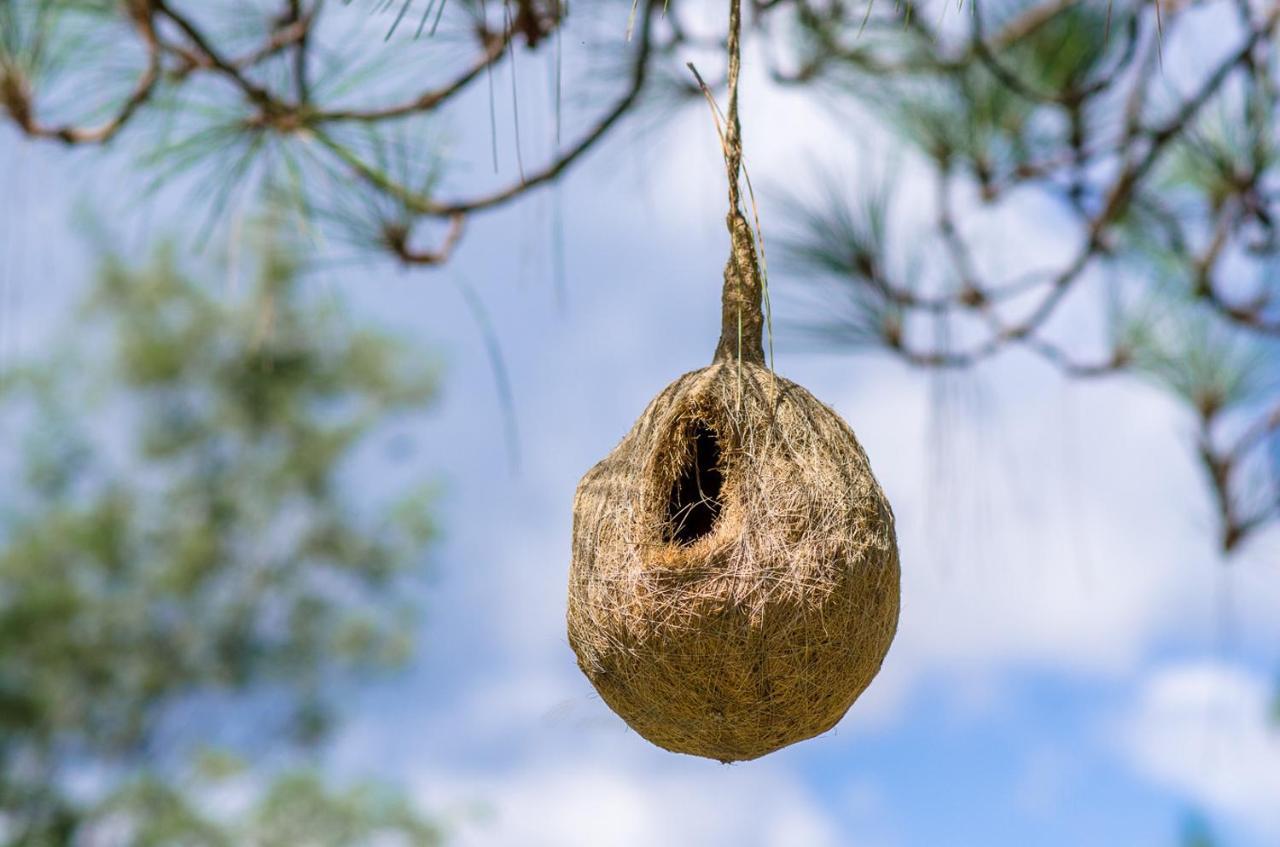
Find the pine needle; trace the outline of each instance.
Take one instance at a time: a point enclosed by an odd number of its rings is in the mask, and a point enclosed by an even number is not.
[[[1161,5],[1160,0],[1153,0],[1155,11],[1157,34],[1157,56],[1160,69],[1163,73],[1163,23]]]
[[[441,0],[438,8],[429,33],[430,36],[434,36],[438,28],[447,0]]]
[[[435,6],[436,0],[428,0],[422,16],[415,34],[415,39],[420,38],[424,30],[433,8]]]
[[[508,40],[507,44],[510,64],[513,101],[513,116],[515,149],[519,176],[522,183],[526,180],[525,171],[523,164],[519,109],[518,78],[514,48],[514,21],[511,14],[509,0],[503,0],[504,18]]]
[[[391,26],[384,37],[384,42],[389,41],[399,26],[409,8],[414,0],[404,0],[398,13]]]
[[[486,73],[488,89],[489,116],[491,133],[491,153],[493,170],[495,174],[499,172],[499,164],[497,134],[496,107],[496,96],[493,63],[489,62],[486,67]],[[487,16],[487,5],[485,0],[481,0],[481,9],[482,23],[486,29],[488,25]]]
[[[639,0],[632,0],[632,3],[626,29],[626,39],[629,43],[632,39],[637,15],[637,11]]]
[[[869,21],[874,5],[874,0],[868,0],[867,8],[858,30],[857,37],[861,37]]]
[[[565,16],[565,5],[564,0],[557,0],[557,10],[558,14],[555,37],[555,64],[554,73],[555,77],[554,86],[555,131],[554,135],[556,152],[560,150],[562,135],[563,54],[563,32]]]

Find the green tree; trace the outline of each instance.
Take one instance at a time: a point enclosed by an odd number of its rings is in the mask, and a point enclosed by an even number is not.
[[[1280,4],[1236,2],[971,2],[947,24],[944,11],[902,3],[863,4],[860,18],[847,5],[801,2],[793,19],[801,47],[793,65],[774,74],[788,84],[828,84],[836,97],[878,117],[908,152],[906,165],[925,174],[934,194],[907,220],[895,214],[905,203],[885,186],[861,195],[834,182],[823,202],[795,204],[786,252],[821,306],[798,316],[803,328],[832,349],[881,349],[921,368],[968,369],[1015,347],[1040,357],[1069,376],[1088,380],[1126,372],[1154,381],[1183,402],[1199,427],[1195,445],[1218,515],[1220,548],[1228,554],[1280,517],[1280,288],[1274,271],[1278,257],[1275,122],[1280,73],[1271,47],[1280,22]],[[1065,256],[1043,256],[1034,267],[1000,268],[1009,248],[1010,209],[1052,216]],[[1183,36],[1192,28],[1213,33],[1212,46],[1190,46]]]
[[[317,307],[303,294],[293,262],[278,249],[269,250],[250,294],[239,298],[201,285],[169,250],[139,271],[110,260],[76,324],[76,346],[63,356],[5,376],[6,440],[22,444],[20,467],[7,469],[0,521],[0,842],[17,845],[106,844],[361,844],[373,830],[389,829],[425,844],[435,833],[399,801],[365,789],[334,789],[285,765],[323,740],[330,725],[335,685],[344,678],[394,666],[407,657],[415,629],[411,586],[432,535],[428,491],[382,492],[383,502],[354,504],[344,495],[353,453],[390,417],[419,411],[433,396],[436,374],[409,347],[374,332],[351,329],[335,310]],[[279,770],[279,781],[262,789],[260,803],[227,827],[187,796],[231,778],[259,785]],[[237,714],[250,714],[257,772],[232,768],[234,743],[222,754],[219,728]]]
[[[1018,347],[1083,380],[1125,372],[1153,380],[1184,401],[1198,426],[1195,448],[1218,516],[1220,547],[1229,554],[1280,517],[1280,391],[1273,361],[1280,331],[1275,124],[1280,75],[1273,49],[1280,7],[1247,0],[931,0],[744,0],[747,21],[776,84],[819,94],[836,109],[888,128],[902,140],[904,167],[929,172],[934,198],[906,203],[888,184],[868,191],[826,177],[827,199],[789,209],[788,256],[820,306],[795,320],[830,349],[887,351],[921,368],[968,368]],[[570,6],[565,0],[370,0],[354,3],[295,0],[200,4],[178,0],[0,0],[0,109],[26,135],[68,145],[108,145],[129,132],[147,181],[161,182],[180,172],[199,172],[214,219],[233,192],[248,191],[408,265],[445,263],[468,220],[555,182],[656,94],[696,101],[701,92],[683,66],[688,52],[724,43],[701,19],[723,0],[640,0]],[[502,101],[513,112],[518,176],[486,188],[458,184],[459,165],[439,131],[446,108],[473,93],[497,105],[496,72],[518,77],[545,66],[554,74],[556,141],[536,162],[521,155],[518,96]],[[1065,257],[1047,257],[1043,267],[1002,274],[977,247],[1002,233],[978,221],[1031,196],[1064,213]],[[590,61],[563,62],[564,29],[602,14],[613,26],[591,26]],[[1091,303],[1105,337],[1092,338],[1063,316]],[[561,92],[596,94],[584,116],[561,119]],[[922,213],[905,225],[893,213],[919,204]]]

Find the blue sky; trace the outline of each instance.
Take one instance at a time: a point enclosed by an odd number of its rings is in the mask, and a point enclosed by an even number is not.
[[[648,745],[607,710],[577,670],[563,630],[571,500],[578,477],[615,444],[652,396],[677,375],[708,363],[717,333],[719,273],[725,257],[723,166],[706,111],[693,107],[632,122],[552,192],[474,221],[453,263],[440,272],[337,265],[312,277],[318,295],[340,297],[357,317],[412,336],[447,365],[440,407],[405,431],[416,448],[408,464],[371,449],[351,481],[357,496],[423,476],[441,480],[444,539],[433,560],[419,659],[405,676],[355,692],[328,760],[334,774],[393,778],[450,824],[462,845],[600,845],[1111,845],[1172,847],[1185,812],[1202,811],[1233,846],[1280,844],[1280,737],[1264,723],[1279,659],[1278,535],[1261,536],[1228,567],[1212,549],[1213,516],[1190,451],[1191,424],[1167,397],[1131,379],[1077,385],[1014,355],[966,376],[931,377],[877,356],[813,354],[781,332],[776,367],[838,410],[857,432],[897,512],[904,574],[901,630],[880,677],[834,732],[757,761],[728,766],[670,754]],[[91,206],[115,208],[120,163],[21,142],[0,129],[0,171],[12,196],[0,234],[0,364],[39,351],[88,272],[72,216],[79,191]],[[778,226],[776,187],[812,192],[814,162],[857,182],[882,171],[887,145],[870,126],[853,145],[849,121],[749,74],[743,108],[749,165],[763,196],[765,235]],[[522,460],[515,475],[507,462],[499,404],[479,333],[457,289],[459,281],[479,292],[505,349],[514,390]],[[1051,207],[1023,207],[993,234],[985,255],[1006,265],[1063,249]],[[143,246],[187,206],[164,198],[113,216],[125,243]],[[460,155],[481,161],[488,153],[486,102],[470,102],[450,117]],[[545,77],[530,69],[522,80],[522,110],[535,129],[546,125]],[[564,217],[565,303],[559,304],[552,272],[554,203]],[[921,194],[908,162],[893,178],[907,199]],[[500,123],[505,178],[513,173],[509,126]],[[780,303],[795,280],[777,269],[771,278]],[[223,228],[205,248],[216,256],[233,236]],[[546,147],[526,128],[529,160]]]

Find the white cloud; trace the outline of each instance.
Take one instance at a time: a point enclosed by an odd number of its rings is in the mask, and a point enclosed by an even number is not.
[[[1148,778],[1171,789],[1193,803],[1231,818],[1273,836],[1280,836],[1280,731],[1267,720],[1271,691],[1267,679],[1240,668],[1206,661],[1169,666],[1152,673],[1143,683],[1136,701],[1117,732],[1116,742],[1134,769]]]
[[[729,768],[709,764],[695,771],[660,771],[631,768],[620,762],[564,757],[552,764],[478,775],[429,775],[418,778],[418,794],[423,805],[430,808],[475,808],[475,798],[480,798],[486,813],[458,819],[455,835],[458,845],[520,845],[524,847],[650,847],[657,844],[740,845],[821,847],[849,843],[837,835],[836,825],[789,775],[759,767]]]
[[[1045,668],[1087,678],[1111,678],[1137,672],[1155,645],[1183,644],[1198,648],[1211,643],[1221,622],[1223,591],[1234,597],[1232,620],[1241,650],[1263,649],[1280,593],[1271,565],[1243,561],[1225,570],[1212,547],[1210,504],[1171,403],[1129,383],[1076,387],[1016,363],[1005,363],[941,401],[908,372],[868,369],[852,399],[834,404],[856,429],[897,512],[903,567],[903,607],[899,634],[881,675],[854,710],[849,726],[875,729],[894,716],[921,681],[943,682],[969,713],[998,708],[1000,679],[1011,670]],[[840,377],[829,379],[820,371],[811,384],[818,396],[839,396]]]

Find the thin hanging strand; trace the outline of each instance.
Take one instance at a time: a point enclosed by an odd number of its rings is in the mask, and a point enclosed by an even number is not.
[[[730,0],[729,25],[727,42],[728,60],[727,82],[728,88],[728,103],[726,121],[726,164],[729,174],[729,200],[731,212],[736,213],[740,210],[739,176],[742,157],[741,130],[738,112],[738,94],[741,60],[740,51],[741,29],[741,0]]]
[[[730,0],[729,30],[727,43],[728,55],[728,74],[727,78],[729,97],[727,124],[729,128],[727,143],[731,160],[727,159],[729,169],[730,207],[732,212],[737,213],[740,209],[739,170],[745,180],[751,205],[755,236],[752,246],[753,259],[758,248],[760,278],[768,343],[769,367],[773,370],[773,351],[772,320],[763,234],[760,222],[759,209],[749,173],[744,161],[738,107],[738,97],[741,62],[741,0]]]
[[[737,359],[742,360],[744,348],[742,333],[744,327],[757,337],[746,345],[753,359],[763,359],[758,337],[762,328],[768,336],[768,366],[773,369],[772,317],[759,207],[747,166],[743,161],[740,122],[738,116],[738,97],[741,62],[741,0],[731,0],[729,22],[727,79],[729,94],[728,114],[722,113],[709,87],[691,62],[688,66],[709,105],[723,152],[729,184],[731,252],[730,267],[726,269],[726,296],[734,295],[734,314],[722,313],[722,340],[717,349],[717,357],[736,354]],[[745,178],[754,228],[747,224],[742,206],[740,180]],[[743,321],[741,311],[744,302],[752,316],[755,320]],[[747,297],[742,297],[743,282],[748,289],[758,286],[758,291],[751,291]],[[763,320],[759,320],[762,300],[764,309]],[[732,326],[733,338],[726,332]]]

